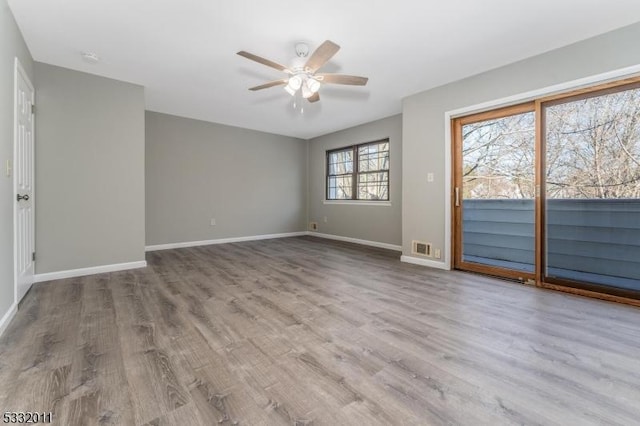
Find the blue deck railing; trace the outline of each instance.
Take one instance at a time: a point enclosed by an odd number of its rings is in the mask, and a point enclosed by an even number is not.
[[[640,290],[640,199],[606,200],[597,199],[577,200],[554,199],[547,201],[547,275],[562,278],[630,289]],[[463,259],[467,261],[528,271],[534,271],[534,203],[532,199],[497,200],[464,200],[463,229]]]

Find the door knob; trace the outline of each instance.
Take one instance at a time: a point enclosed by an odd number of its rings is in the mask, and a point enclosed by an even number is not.
[[[27,201],[29,200],[29,196],[28,194],[22,195],[18,194],[17,197],[17,201],[21,201],[22,200]]]

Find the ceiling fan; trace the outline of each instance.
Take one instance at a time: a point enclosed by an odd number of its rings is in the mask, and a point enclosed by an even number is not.
[[[368,78],[364,77],[330,73],[318,73],[317,71],[329,61],[339,50],[340,46],[330,40],[326,40],[314,51],[304,64],[300,62],[289,68],[280,64],[245,51],[240,51],[236,53],[244,57],[288,74],[287,78],[271,81],[261,85],[249,88],[252,92],[277,86],[285,85],[284,89],[294,97],[299,91],[302,96],[310,102],[320,101],[319,90],[322,84],[337,84],[363,86],[367,84]],[[309,49],[307,43],[296,43],[295,48],[297,57],[303,59],[309,55]]]

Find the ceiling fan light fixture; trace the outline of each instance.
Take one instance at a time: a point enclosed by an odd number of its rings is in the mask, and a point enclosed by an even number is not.
[[[313,78],[308,78],[306,82],[306,84],[308,88],[311,92],[312,94],[318,92],[318,91],[320,87],[320,82]]]
[[[307,99],[313,95],[315,93],[313,92],[312,92],[308,86],[308,84],[304,84],[302,87],[302,94],[303,98]]]
[[[286,85],[284,88],[284,90],[288,92],[291,96],[295,96],[297,90],[295,90],[290,87],[290,85]]]
[[[293,75],[295,76],[290,77],[288,83],[288,87],[290,87],[294,92],[301,88],[303,82],[301,77],[298,75]]]

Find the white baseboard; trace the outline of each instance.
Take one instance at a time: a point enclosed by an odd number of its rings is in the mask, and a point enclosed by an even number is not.
[[[13,303],[5,314],[0,321],[0,336],[3,336],[2,335],[17,312],[17,304]]]
[[[249,241],[290,237],[303,236],[308,234],[305,230],[300,232],[296,232],[273,234],[269,234],[250,236],[225,238],[209,240],[194,241],[186,242],[151,245],[144,247],[146,252],[152,251],[201,246],[220,244]]]
[[[60,271],[38,274],[34,275],[34,282],[41,282],[76,277],[110,272],[114,272],[132,269],[143,268],[147,266],[147,261],[138,261],[136,262],[132,262],[106,265],[77,269]]]
[[[397,251],[402,251],[402,247],[399,245],[395,245],[387,243],[372,241],[341,236],[321,233],[309,231],[306,235],[322,238],[335,240],[347,242],[364,245],[387,249]]]
[[[426,259],[418,258],[404,255],[400,257],[402,262],[413,264],[430,267],[445,270],[450,270],[450,268],[443,262]]]

